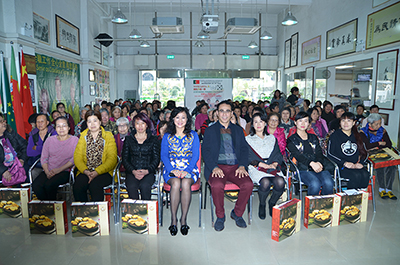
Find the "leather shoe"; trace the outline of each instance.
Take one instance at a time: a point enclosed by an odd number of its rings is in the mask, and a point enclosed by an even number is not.
[[[176,225],[172,225],[167,229],[169,229],[171,236],[176,236],[178,232],[178,229]]]
[[[180,230],[182,235],[186,236],[187,235],[190,228],[188,225],[182,225]]]
[[[217,219],[214,225],[214,229],[217,231],[222,231],[224,228],[225,216],[222,218],[217,218]]]
[[[237,216],[235,212],[234,211],[233,209],[230,216],[230,217],[235,220],[237,226],[241,228],[246,228],[247,226],[246,222],[245,221],[242,217]]]

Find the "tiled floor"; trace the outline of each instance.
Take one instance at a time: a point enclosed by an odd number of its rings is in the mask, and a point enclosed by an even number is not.
[[[308,230],[303,227],[300,232],[279,243],[271,240],[271,218],[262,221],[257,217],[258,197],[254,197],[253,223],[245,229],[237,228],[232,219],[227,219],[225,230],[216,233],[211,225],[209,202],[207,204],[208,209],[202,211],[202,227],[198,228],[198,196],[194,195],[189,216],[190,233],[185,237],[180,234],[172,238],[167,229],[169,225],[169,211],[165,210],[165,223],[157,236],[124,234],[120,232],[120,226],[111,224],[111,236],[73,239],[70,232],[65,236],[30,235],[28,219],[0,219],[0,264],[78,264],[82,265],[101,264],[262,264],[399,264],[400,256],[400,207],[398,201],[383,200],[377,197],[377,213],[373,214],[371,201],[369,205],[368,222],[323,229]],[[393,186],[395,194],[400,195],[399,183],[397,178]],[[226,214],[233,208],[233,203],[226,201]]]

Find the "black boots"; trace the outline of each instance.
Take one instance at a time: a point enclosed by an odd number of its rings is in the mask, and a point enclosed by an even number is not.
[[[258,194],[260,202],[259,205],[259,212],[258,214],[260,219],[264,220],[266,217],[266,200],[270,192],[268,189],[268,191],[264,191],[258,190]]]
[[[283,192],[284,191],[277,192],[279,191],[274,190],[273,189],[272,194],[269,201],[269,214],[272,218],[272,214],[273,208],[274,207],[281,196]]]

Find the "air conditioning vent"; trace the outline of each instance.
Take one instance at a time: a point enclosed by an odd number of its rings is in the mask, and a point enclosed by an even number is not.
[[[150,28],[154,34],[179,34],[184,33],[184,27],[182,24],[182,18],[176,17],[155,17],[157,18],[153,18],[152,25]]]
[[[261,27],[262,26],[258,26],[258,22],[257,19],[253,18],[231,18],[227,21],[225,31],[225,37],[229,34],[253,34],[257,32]]]

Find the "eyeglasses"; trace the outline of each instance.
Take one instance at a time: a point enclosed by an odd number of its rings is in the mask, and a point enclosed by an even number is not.
[[[60,124],[62,125],[58,125],[55,127],[59,129],[68,127],[68,125],[66,124]]]
[[[225,110],[221,109],[222,110],[218,110],[218,112],[223,113],[230,113],[233,111],[229,110]]]

